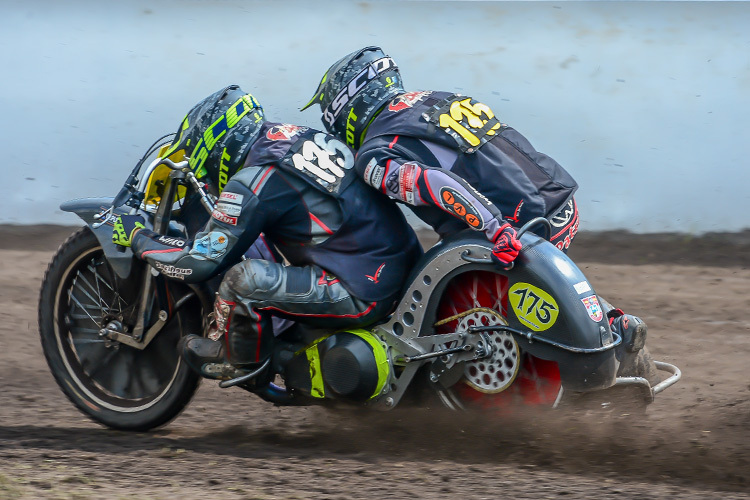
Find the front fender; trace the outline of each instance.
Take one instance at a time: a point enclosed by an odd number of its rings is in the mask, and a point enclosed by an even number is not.
[[[103,220],[101,215],[112,206],[113,197],[102,197],[100,198],[84,198],[67,201],[60,205],[60,209],[66,212],[74,213],[86,223],[92,231],[101,245],[105,255],[115,272],[120,278],[125,279],[129,277],[132,267],[134,254],[131,249],[117,245],[112,242],[112,230],[117,216],[129,213],[130,208],[125,206],[117,208]],[[146,227],[151,228],[151,224],[147,220]]]

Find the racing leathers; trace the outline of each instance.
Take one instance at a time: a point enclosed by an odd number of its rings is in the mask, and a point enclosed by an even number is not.
[[[387,315],[397,300],[403,281],[422,252],[416,236],[396,206],[376,194],[358,179],[353,167],[353,154],[343,143],[324,133],[304,127],[264,122],[259,137],[250,149],[242,169],[229,180],[220,195],[211,219],[192,241],[159,235],[144,228],[134,234],[132,245],[133,251],[166,276],[190,282],[201,282],[228,269],[221,283],[215,305],[216,337],[225,336],[225,355],[235,367],[250,367],[268,358],[274,345],[270,313],[319,327],[340,328],[369,324]],[[276,247],[291,265],[257,259],[239,260],[262,232],[268,244]]]
[[[362,146],[357,153],[355,168],[368,184],[391,198],[410,205],[415,214],[431,226],[442,238],[467,227],[484,232],[489,240],[495,243],[506,225],[520,226],[535,217],[547,217],[553,225],[552,242],[562,250],[566,251],[578,228],[578,214],[573,195],[577,188],[575,180],[553,159],[535,150],[526,138],[512,128],[498,121],[489,107],[468,97],[442,92],[425,91],[401,94],[384,106],[368,127]]]

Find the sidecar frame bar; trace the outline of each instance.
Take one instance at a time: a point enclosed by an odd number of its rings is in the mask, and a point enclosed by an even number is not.
[[[612,332],[614,341],[606,345],[594,348],[585,348],[567,345],[535,334],[529,331],[523,331],[504,325],[496,325],[492,326],[473,327],[469,328],[469,333],[474,333],[494,331],[503,331],[524,339],[530,343],[537,342],[542,343],[574,353],[587,354],[601,353],[613,349],[623,342],[621,336],[615,332]]]

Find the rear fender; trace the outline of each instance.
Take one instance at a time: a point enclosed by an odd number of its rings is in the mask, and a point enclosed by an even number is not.
[[[557,362],[564,388],[574,391],[589,391],[610,387],[615,381],[617,366],[614,347],[613,336],[593,288],[578,267],[564,254],[543,238],[528,232],[522,236],[523,249],[511,270],[502,270],[488,262],[492,245],[479,233],[467,231],[448,238],[426,253],[410,279],[405,295],[390,321],[380,327],[405,340],[412,336],[432,334],[440,298],[453,277],[464,272],[478,270],[505,275],[508,280],[508,300],[506,318],[510,327],[542,337],[574,349],[598,352],[574,352],[555,346],[522,338],[517,338],[520,347],[536,357]],[[468,251],[473,260],[469,263],[462,257]]]
[[[508,308],[508,319],[511,326],[528,331],[567,346],[585,350],[602,349],[597,352],[574,352],[538,342],[528,343],[524,348],[537,357],[557,361],[564,387],[569,390],[584,391],[606,388],[614,384],[618,365],[615,353],[615,341],[600,302],[593,287],[581,271],[569,257],[544,239],[531,233],[527,233],[522,236],[523,249],[512,270],[507,273],[509,279]]]

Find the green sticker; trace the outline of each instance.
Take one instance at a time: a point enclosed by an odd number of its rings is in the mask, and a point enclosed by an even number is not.
[[[528,283],[520,282],[513,285],[509,290],[508,296],[513,309],[519,321],[530,328],[535,331],[544,331],[554,325],[558,316],[559,310],[557,303],[551,295],[539,288]]]

